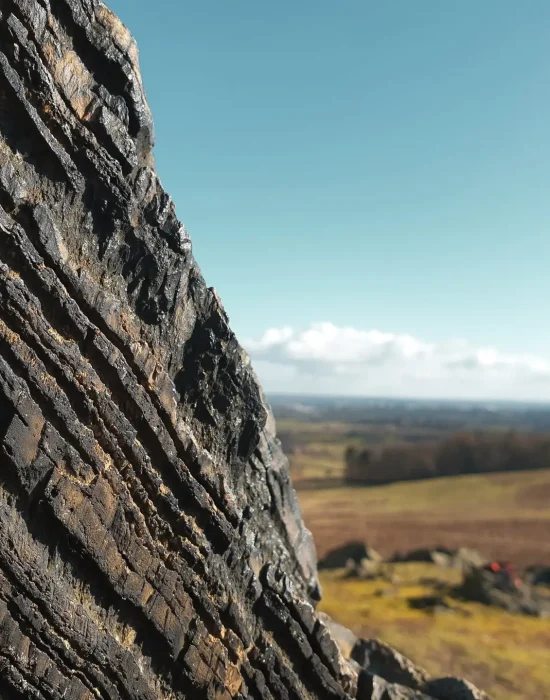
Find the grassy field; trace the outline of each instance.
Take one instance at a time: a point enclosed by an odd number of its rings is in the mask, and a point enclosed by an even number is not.
[[[369,487],[351,487],[344,485],[344,453],[348,446],[362,447],[438,438],[423,427],[337,423],[278,420],[278,427],[289,447],[290,468],[307,525],[314,535],[319,558],[330,549],[355,539],[363,540],[387,558],[396,552],[440,545],[452,548],[463,546],[475,547],[488,557],[512,561],[520,569],[530,564],[550,564],[550,470],[462,476]],[[431,613],[410,608],[408,599],[434,593],[433,586],[422,579],[437,578],[451,584],[459,582],[461,573],[429,565],[401,564],[395,568],[401,581],[398,586],[382,581],[356,581],[343,578],[343,572],[321,572],[323,597],[320,608],[361,636],[376,637],[388,642],[435,675],[456,675],[466,677],[489,692],[495,700],[521,700],[550,698],[550,621],[525,617],[471,603],[459,603],[462,613]]]
[[[365,437],[358,437],[351,435],[352,429],[344,423],[309,423],[291,420],[277,420],[278,433],[283,436],[283,444],[289,458],[290,467],[293,479],[298,488],[303,481],[325,479],[332,480],[337,479],[342,481],[344,474],[344,453],[346,448],[351,445],[361,446],[367,443]],[[294,446],[292,452],[288,448],[289,442]]]
[[[550,473],[545,471],[469,476],[401,483],[386,486],[306,490],[298,492],[306,523],[313,533],[320,557],[333,547],[353,539],[363,539],[385,556],[423,546],[476,547],[488,557],[513,561],[519,568],[534,563],[550,563]],[[424,575],[455,582],[458,572],[420,565],[399,565],[397,570],[402,582],[397,588],[388,583],[345,580],[341,572],[320,572],[324,596],[320,608],[361,636],[378,637],[391,644],[433,674],[463,676],[485,689],[497,700],[513,700],[550,697],[550,620],[533,619],[470,603],[461,605],[468,615],[440,613],[435,615],[409,608],[407,598],[433,593],[432,588],[419,582]]]
[[[364,539],[384,556],[418,547],[440,545],[451,547],[466,546],[476,547],[489,557],[510,560],[520,568],[530,564],[550,562],[550,470],[455,477],[412,482],[405,482],[375,487],[348,487],[299,491],[299,498],[306,523],[314,535],[319,555],[323,556],[327,550],[352,539]]]
[[[452,570],[438,569],[435,565],[401,564],[394,568],[401,582],[398,586],[384,581],[359,581],[344,579],[341,571],[320,572],[324,596],[319,608],[352,629],[360,636],[380,638],[389,643],[435,676],[455,675],[465,677],[487,691],[494,700],[528,700],[550,698],[550,621],[513,615],[477,604],[451,601],[458,608],[458,612],[429,613],[411,608],[407,599],[433,593],[433,588],[422,580],[434,578],[451,583],[458,583],[461,574]]]
[[[530,564],[550,562],[550,470],[473,475],[407,482],[371,487],[352,487],[344,485],[344,452],[348,446],[387,443],[404,438],[403,428],[396,429],[392,426],[353,425],[335,422],[317,423],[283,420],[278,423],[279,429],[292,442],[293,450],[289,457],[292,476],[297,489],[307,525],[313,532],[320,557],[329,549],[352,539],[365,539],[385,556],[418,547],[440,545],[452,547],[469,546],[480,548],[488,557],[513,560],[519,568]],[[407,435],[417,438],[423,428],[406,427]]]

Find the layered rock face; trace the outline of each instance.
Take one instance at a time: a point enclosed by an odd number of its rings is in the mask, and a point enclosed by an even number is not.
[[[313,610],[319,597],[314,546],[302,521],[272,418],[245,353],[236,341],[215,291],[206,287],[192,255],[190,240],[155,172],[152,154],[153,128],[140,77],[135,43],[119,20],[98,0],[0,0],[0,698],[82,699],[237,698],[345,698],[357,692],[357,672],[342,657],[326,625]]]

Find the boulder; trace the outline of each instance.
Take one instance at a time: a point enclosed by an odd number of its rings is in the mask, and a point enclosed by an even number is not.
[[[422,548],[416,549],[404,554],[402,553],[396,553],[391,561],[394,562],[412,562],[433,563],[443,567],[447,567],[451,565],[452,559],[454,555],[453,551],[446,548],[437,546],[432,548]]]
[[[353,541],[331,550],[319,561],[318,566],[319,570],[344,568],[348,566],[350,561],[353,563],[359,563],[363,560],[367,560],[379,562],[382,561],[382,557],[376,551],[371,548],[363,541]]]
[[[362,668],[374,676],[378,676],[391,683],[405,686],[414,690],[420,690],[429,678],[428,673],[416,665],[393,648],[378,639],[360,639],[352,650],[351,658],[355,660]]]
[[[191,241],[156,173],[153,155],[153,125],[140,74],[136,44],[120,20],[100,0],[8,0],[0,8],[0,698],[39,700],[115,698],[147,700],[197,698],[347,698],[354,679],[314,607],[320,596],[313,540],[305,528],[271,413],[246,354],[234,335],[215,289],[207,287],[192,253]]]
[[[466,571],[461,585],[456,589],[456,593],[464,599],[500,608],[512,613],[519,613],[539,617],[550,617],[550,597],[544,597],[540,595],[529,586],[515,578],[504,570],[493,571],[488,567],[480,567]]]
[[[537,565],[528,567],[527,567],[524,574],[524,579],[525,583],[534,586],[550,586],[550,566],[545,566]]]
[[[358,562],[351,559],[347,561],[346,570],[346,577],[364,580],[372,580],[380,577],[383,573],[383,565],[378,561],[364,558]]]
[[[357,636],[350,630],[344,626],[336,622],[328,615],[320,611],[319,615],[319,619],[326,625],[335,641],[338,645],[343,656],[346,660],[350,660],[353,648],[354,648],[358,641]]]
[[[417,690],[412,689],[405,686],[393,683],[389,683],[381,677],[372,674],[367,671],[362,671],[359,676],[358,683],[357,700],[433,700],[431,697]]]
[[[451,567],[459,569],[463,571],[473,568],[481,567],[488,563],[488,558],[477,549],[466,547],[459,547],[453,554],[451,558]]]
[[[425,691],[436,700],[489,700],[489,696],[464,679],[454,678],[449,677],[431,680],[425,686]]]
[[[445,597],[441,595],[430,595],[428,596],[424,596],[409,598],[408,601],[409,605],[412,609],[423,610],[432,613],[442,613],[454,612],[456,611],[455,607],[451,605]]]
[[[453,550],[444,547],[439,546],[431,548],[422,548],[413,550],[407,553],[396,553],[391,561],[396,562],[413,562],[432,563],[443,568],[456,568],[461,570],[465,570],[469,568],[482,566],[488,562],[487,558],[477,550],[472,548],[464,547]]]
[[[358,640],[352,655],[361,668],[357,681],[357,700],[489,700],[488,696],[464,679],[448,677],[433,679],[422,669],[393,649],[377,640]]]

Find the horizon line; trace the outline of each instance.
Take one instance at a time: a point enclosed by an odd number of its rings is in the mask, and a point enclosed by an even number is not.
[[[550,407],[550,399],[530,398],[481,398],[449,397],[424,397],[405,395],[395,396],[373,395],[317,393],[277,391],[273,392],[263,389],[264,394],[270,398],[299,398],[308,400],[317,399],[350,400],[377,401],[395,401],[428,402],[433,403],[437,402],[454,403],[486,404],[488,403],[499,404],[535,404]]]

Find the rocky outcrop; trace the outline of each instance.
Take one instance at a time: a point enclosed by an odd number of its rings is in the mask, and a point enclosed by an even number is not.
[[[527,567],[524,573],[524,580],[526,584],[534,586],[550,586],[550,566],[538,565],[533,565],[528,567]]]
[[[420,690],[429,678],[427,673],[390,647],[379,640],[359,640],[352,651],[352,659],[356,661],[362,669],[366,669],[372,674],[380,677],[391,683],[403,685],[414,690]]]
[[[136,46],[124,26],[99,0],[2,0],[0,12],[0,697],[73,700],[186,698],[338,699],[356,695],[358,668],[346,661],[314,607],[320,595],[313,542],[302,521],[272,417],[246,356],[235,338],[216,292],[206,286],[192,255],[191,243],[156,175],[152,154],[153,128],[139,73]]]
[[[509,612],[544,618],[550,618],[550,596],[544,594],[519,579],[515,579],[504,567],[494,571],[489,567],[482,568],[474,568],[466,572],[462,584],[455,589],[455,595],[464,599],[503,609]]]
[[[416,549],[406,553],[397,553],[389,560],[394,563],[407,562],[416,562],[431,563],[444,568],[455,568],[466,572],[472,568],[484,566],[488,561],[487,557],[477,550],[473,548],[463,547],[453,550],[440,546],[436,546],[432,548],[424,548]]]
[[[336,648],[311,606],[319,597],[314,548],[309,532],[304,528],[270,413],[247,358],[234,337],[215,291],[206,287],[192,255],[190,241],[156,175],[152,155],[153,129],[139,74],[135,44],[121,22],[100,2],[85,0],[18,0],[1,3],[0,43],[0,505],[0,697],[21,692],[26,697],[178,697],[194,688],[195,697],[343,697]]]
[[[414,664],[389,646],[378,640],[358,640],[351,652],[351,658],[359,666],[357,700],[488,700],[487,695],[463,679],[453,678],[431,679],[428,673]]]
[[[350,542],[331,550],[318,562],[318,569],[333,569],[344,568],[350,565],[350,563],[360,564],[364,560],[368,560],[374,562],[382,562],[382,557],[377,552],[362,541]]]

